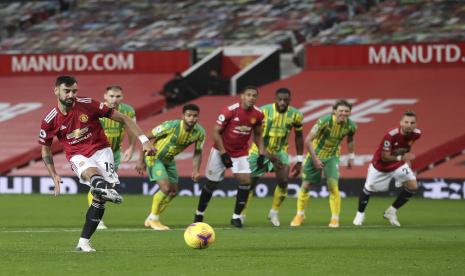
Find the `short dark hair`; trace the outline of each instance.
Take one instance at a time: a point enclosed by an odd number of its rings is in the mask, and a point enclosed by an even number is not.
[[[350,111],[352,108],[352,104],[348,102],[349,101],[342,99],[338,99],[340,100],[337,100],[335,104],[334,104],[332,108],[334,109],[332,110],[338,110],[336,109],[340,106],[345,106],[349,108]]]
[[[257,93],[257,95],[259,91],[257,87],[255,86],[249,85],[245,87],[244,88],[241,92],[242,93],[243,93],[247,90],[255,90]]]
[[[200,113],[200,109],[199,106],[198,106],[194,104],[187,104],[183,106],[183,113],[184,113],[189,110],[192,111],[198,111],[196,112]]]
[[[415,117],[416,119],[416,113],[414,111],[410,110],[406,110],[403,115],[404,116]]]
[[[57,78],[55,84],[56,87],[60,86],[61,84],[65,84],[65,86],[71,86],[76,83],[77,83],[77,80],[72,76],[63,75],[58,77]]]
[[[275,93],[276,95],[281,94],[286,94],[290,96],[291,96],[291,91],[287,88],[281,88],[277,89]]]
[[[107,86],[106,89],[107,93],[109,90],[116,90],[123,91],[122,87],[118,85],[109,85],[111,86]]]

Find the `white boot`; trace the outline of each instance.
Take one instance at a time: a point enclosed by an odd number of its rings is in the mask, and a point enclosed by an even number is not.
[[[353,224],[356,226],[362,226],[365,219],[365,213],[362,213],[357,211],[356,215],[353,221]]]

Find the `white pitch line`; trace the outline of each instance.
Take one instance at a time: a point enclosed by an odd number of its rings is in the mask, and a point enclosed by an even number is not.
[[[465,226],[464,224],[451,224],[429,225],[424,225],[418,224],[416,225],[408,225],[400,228],[387,225],[368,225],[359,227],[353,226],[341,226],[340,229],[378,229],[382,228],[391,229],[409,229],[413,228],[434,227],[458,227]],[[82,228],[27,228],[23,229],[0,229],[0,233],[46,233],[69,232],[78,232],[82,231]],[[145,228],[112,228],[104,230],[96,230],[102,232],[159,232],[157,231]],[[327,229],[331,231],[337,231],[337,229],[332,229],[327,226],[318,226],[307,226],[299,227],[299,229]],[[278,230],[278,227],[251,227],[245,226],[244,229],[273,229]],[[215,230],[234,230],[237,228],[229,227],[214,227]],[[187,228],[172,228],[166,231],[183,231]],[[288,226],[280,227],[282,229],[296,229],[292,227]]]

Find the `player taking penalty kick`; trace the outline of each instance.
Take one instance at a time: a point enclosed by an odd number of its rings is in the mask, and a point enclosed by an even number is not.
[[[321,117],[312,128],[305,141],[307,147],[308,153],[304,163],[302,175],[302,185],[298,194],[297,205],[297,213],[290,225],[296,227],[300,226],[305,218],[305,209],[309,199],[309,192],[310,186],[321,182],[321,174],[324,173],[329,191],[329,203],[332,216],[328,227],[335,228],[339,227],[339,217],[341,206],[341,199],[338,186],[339,176],[339,168],[340,144],[345,137],[347,137],[347,144],[349,153],[348,166],[351,167],[355,156],[354,151],[354,136],[357,128],[355,122],[349,119],[351,111],[352,105],[345,100],[338,100],[333,106],[333,110],[332,114]]]
[[[193,160],[193,165],[192,180],[198,183],[200,176],[199,171],[201,163],[202,150],[205,140],[205,131],[198,123],[200,108],[196,105],[192,104],[188,104],[183,107],[183,115],[182,119],[178,120],[167,121],[156,127],[146,136],[150,139],[158,150],[157,155],[144,158],[142,153],[136,168],[141,176],[146,168],[150,181],[158,183],[160,189],[154,194],[151,211],[144,224],[146,227],[150,227],[155,230],[169,230],[170,228],[160,222],[160,215],[167,207],[172,200],[177,194],[178,178],[178,174],[174,158],[192,144],[195,144]]]
[[[56,173],[51,148],[53,137],[56,136],[63,147],[67,158],[81,183],[89,185],[93,196],[93,201],[87,212],[84,226],[76,248],[78,251],[89,252],[96,251],[91,246],[89,241],[103,216],[106,202],[121,203],[122,198],[113,187],[120,182],[114,168],[114,160],[112,151],[100,123],[99,118],[106,117],[124,124],[141,142],[145,153],[151,155],[155,154],[155,149],[134,121],[119,112],[100,103],[90,98],[77,97],[78,87],[76,79],[70,76],[61,76],[56,79],[54,93],[57,99],[57,105],[44,117],[39,134],[39,142],[42,146],[42,158],[49,173],[54,182],[54,193],[56,197],[60,192],[61,177]]]
[[[283,201],[287,197],[288,177],[289,173],[288,140],[291,130],[294,129],[295,133],[295,140],[297,156],[297,161],[292,170],[293,176],[297,177],[300,173],[302,167],[303,155],[303,146],[302,123],[303,117],[302,113],[295,108],[290,106],[291,94],[290,90],[286,88],[281,88],[276,90],[274,103],[263,106],[260,108],[264,114],[264,122],[262,126],[262,135],[265,148],[270,157],[264,159],[264,166],[258,169],[257,162],[259,155],[259,149],[254,143],[249,151],[249,161],[252,172],[252,185],[246,209],[250,206],[253,192],[259,178],[267,172],[275,172],[277,183],[271,208],[268,215],[268,218],[273,226],[280,226],[278,213]],[[245,208],[242,214],[243,220],[245,217]]]
[[[411,162],[416,158],[410,151],[414,142],[419,139],[421,135],[421,131],[416,128],[416,117],[415,113],[411,111],[405,112],[400,121],[400,126],[389,130],[384,136],[378,148],[373,157],[372,163],[369,166],[366,181],[363,189],[359,197],[358,211],[353,221],[353,225],[360,226],[363,224],[365,217],[365,209],[368,203],[370,196],[373,192],[388,191],[390,180],[394,178],[396,187],[402,187],[403,189],[393,203],[385,212],[383,217],[389,221],[391,225],[401,227],[397,217],[397,210],[405,204],[414,194],[417,191],[418,187],[415,175],[411,169]]]
[[[100,120],[106,136],[113,152],[114,158],[114,170],[117,172],[121,159],[121,152],[123,140],[126,132],[125,124],[103,117]],[[121,113],[136,121],[135,112],[134,108],[127,104],[122,103],[124,96],[122,88],[119,86],[114,85],[112,86],[108,86],[104,95],[104,104],[110,108],[117,110]],[[122,159],[123,163],[129,161],[132,157],[134,151],[136,139],[129,131],[128,133],[129,141],[129,145],[127,149],[124,153]],[[96,229],[107,229],[107,228],[102,219]],[[89,190],[88,197],[88,204],[91,205],[93,197]]]

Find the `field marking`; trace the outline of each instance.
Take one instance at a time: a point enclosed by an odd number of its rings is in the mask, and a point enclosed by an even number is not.
[[[340,229],[376,229],[380,228],[393,229],[409,229],[413,228],[434,227],[458,227],[465,226],[465,224],[438,224],[434,225],[424,224],[408,225],[400,228],[389,225],[384,224],[382,225],[368,225],[359,227],[355,226],[341,226]],[[81,232],[83,228],[25,228],[23,229],[0,229],[0,233],[46,233],[69,232]],[[160,232],[151,229],[145,228],[112,228],[104,230],[96,230],[102,232]],[[289,229],[293,229],[295,228],[289,226],[277,227],[253,226],[249,227],[245,226],[244,229]],[[331,231],[337,231],[337,229],[332,229],[327,226],[320,225],[322,226],[308,226],[298,227],[301,229],[327,229]],[[214,227],[215,230],[235,230],[238,228],[230,227]],[[183,231],[187,228],[172,228],[166,231]],[[162,232],[167,232],[165,231],[159,231]],[[294,229],[296,230],[299,228]]]

